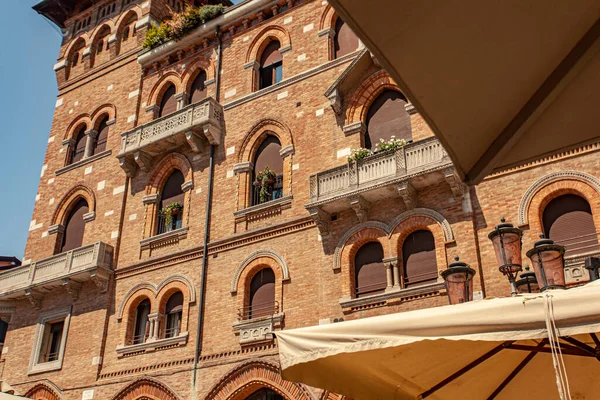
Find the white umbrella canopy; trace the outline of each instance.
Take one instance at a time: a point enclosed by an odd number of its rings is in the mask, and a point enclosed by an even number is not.
[[[572,399],[598,399],[600,391],[600,362],[596,357],[597,339],[594,333],[600,331],[600,281],[579,288],[474,302],[286,331],[277,332],[283,378],[345,395],[356,400],[380,399],[397,400],[426,398],[431,399],[548,399],[559,398],[546,324],[548,304],[560,339]]]

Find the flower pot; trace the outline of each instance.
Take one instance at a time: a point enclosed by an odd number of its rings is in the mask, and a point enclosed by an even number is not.
[[[267,185],[271,185],[275,183],[276,181],[276,179],[275,178],[271,178],[269,179],[265,182]]]
[[[175,208],[171,210],[171,215],[178,215],[180,213],[181,209],[179,208]]]

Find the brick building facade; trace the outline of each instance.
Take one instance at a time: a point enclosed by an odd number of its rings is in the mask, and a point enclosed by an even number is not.
[[[279,374],[275,331],[448,304],[443,282],[438,274],[458,255],[476,270],[476,297],[505,296],[510,292],[505,278],[499,273],[488,233],[502,216],[525,229],[524,248],[529,249],[541,231],[567,245],[567,277],[572,284],[587,280],[582,257],[598,252],[597,228],[600,224],[600,181],[596,176],[598,143],[592,143],[489,176],[477,187],[465,187],[455,174],[451,161],[415,108],[324,0],[246,0],[174,41],[143,52],[141,45],[150,27],[188,5],[182,0],[43,1],[35,8],[65,30],[56,70],[59,92],[23,264],[0,274],[0,318],[9,323],[1,358],[3,380],[33,399],[340,399],[338,395],[282,380]],[[407,145],[348,163],[353,150],[393,136],[406,140]]]

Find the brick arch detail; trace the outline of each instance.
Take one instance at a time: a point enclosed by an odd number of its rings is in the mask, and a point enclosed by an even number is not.
[[[344,250],[352,241],[351,239],[361,231],[368,231],[372,233],[378,230],[385,234],[388,237],[391,231],[388,225],[379,221],[368,221],[356,225],[349,229],[339,240],[334,251],[334,262],[333,269],[337,270],[341,268],[343,258],[342,254]],[[382,243],[385,252],[389,253],[390,248],[387,243]]]
[[[28,390],[24,396],[31,399],[36,400],[61,400],[60,391],[55,386],[49,383],[39,383]]]
[[[137,400],[141,399],[164,400],[181,400],[181,397],[172,389],[166,384],[154,378],[145,377],[127,386],[117,393],[113,398],[113,400]]]
[[[279,139],[282,149],[293,144],[293,138],[290,127],[274,118],[265,118],[256,123],[248,132],[243,139],[238,157],[238,162],[252,161],[256,152],[268,131],[272,133]]]
[[[71,189],[61,200],[58,204],[53,215],[51,225],[60,224],[64,224],[67,216],[75,204],[77,199],[82,198],[86,200],[88,204],[88,210],[91,212],[96,210],[96,199],[93,190],[86,185],[80,184]]]
[[[250,360],[239,365],[231,370],[219,380],[209,392],[205,399],[208,400],[243,400],[256,391],[262,388],[268,388],[275,391],[287,400],[315,400],[315,397],[305,385],[283,380],[281,376],[279,364],[262,360]]]
[[[87,131],[92,125],[92,117],[88,114],[81,114],[71,121],[71,122],[67,128],[63,137],[63,141],[64,140],[72,138],[75,139],[75,135],[78,133],[79,129],[82,125],[85,125]]]
[[[116,28],[116,32],[121,33],[124,28],[125,27],[124,22],[128,21],[131,16],[134,15],[138,21],[142,18],[142,13],[141,9],[139,5],[132,7],[129,9],[119,17],[115,24]]]
[[[320,400],[352,400],[342,395],[334,393],[328,391],[324,391],[320,398]]]
[[[202,70],[206,72],[206,76],[207,80],[215,79],[215,68],[214,64],[210,58],[203,57],[199,56],[200,57],[195,58],[194,62],[190,63],[182,73],[181,76],[182,83],[182,87],[185,92],[189,94],[191,90],[191,86],[198,73]]]
[[[583,196],[589,201],[593,212],[595,207],[591,202],[597,201],[600,190],[600,180],[594,176],[584,172],[571,170],[549,173],[536,181],[525,191],[520,202],[518,212],[518,226],[530,225],[531,216],[540,214],[536,211],[532,211],[540,208],[533,207],[533,200],[540,197],[540,192],[546,192],[548,187],[558,182],[560,184],[552,186],[558,189],[565,189],[578,187],[588,194]],[[589,190],[584,190],[582,186],[577,185],[576,182],[583,183]]]
[[[392,90],[403,93],[386,71],[380,70],[369,77],[355,90],[349,103],[346,112],[345,124],[348,125],[361,122],[366,124],[367,114],[369,109],[374,100],[385,90]]]
[[[397,217],[390,223],[391,233],[393,235],[402,229],[401,224],[407,219],[415,217],[427,218],[435,223],[441,232],[442,244],[450,243],[455,241],[455,236],[449,221],[440,213],[434,210],[426,208],[416,208],[414,209],[405,211]]]
[[[103,104],[96,109],[92,114],[90,118],[92,122],[90,126],[95,130],[98,130],[100,124],[102,119],[105,115],[108,116],[108,121],[116,119],[116,108],[114,104]]]
[[[163,95],[168,88],[169,84],[173,84],[175,87],[175,92],[178,93],[182,92],[183,86],[181,77],[176,71],[170,71],[165,73],[154,86],[151,91],[148,98],[147,103],[148,106],[153,105],[158,105],[161,100]]]
[[[251,274],[246,270],[255,269],[253,267],[257,265],[271,266],[275,273],[281,281],[285,281],[290,280],[289,269],[283,257],[276,252],[271,250],[258,250],[249,255],[238,267],[235,273],[232,281],[230,290],[232,294],[236,294],[241,288],[240,283],[245,281],[244,277],[246,277]]]
[[[186,182],[193,180],[193,171],[190,162],[187,157],[179,153],[171,153],[162,159],[156,166],[151,173],[146,190],[146,194],[155,194],[159,193],[162,187],[172,172],[177,169],[182,173]]]
[[[283,27],[276,25],[271,25],[263,29],[254,39],[249,47],[246,57],[246,63],[253,61],[258,61],[261,53],[271,40],[278,40],[282,49],[291,45],[291,37],[288,31]]]
[[[88,34],[91,39],[90,42],[91,45],[95,45],[98,38],[99,32],[105,27],[107,27],[109,31],[109,35],[108,36],[112,35],[115,31],[115,23],[111,20],[106,20],[100,25],[95,28],[92,32]]]
[[[336,12],[330,4],[328,3],[323,12],[321,16],[319,27],[319,31],[328,28],[334,28],[337,20],[338,16]]]
[[[76,39],[72,41],[70,45],[68,46],[64,53],[64,57],[62,57],[68,60],[70,60],[74,48],[79,48],[80,44],[84,44],[80,47],[84,49],[90,45],[90,42],[86,35],[81,35],[83,36],[80,36]]]

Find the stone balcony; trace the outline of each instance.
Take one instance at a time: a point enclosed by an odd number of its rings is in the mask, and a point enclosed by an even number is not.
[[[112,273],[111,267],[113,251],[113,247],[102,242],[97,242],[26,265],[11,269],[0,274],[0,300],[10,300],[24,298],[29,299],[34,306],[39,309],[44,295],[51,293],[55,295],[56,289],[62,287],[77,300],[82,282],[92,280],[100,287],[101,291],[105,292],[108,286],[108,281]]]
[[[223,129],[223,107],[210,97],[203,100],[187,106],[175,112],[142,125],[121,134],[121,148],[117,157],[120,161],[120,165],[130,177],[136,176],[138,167],[143,171],[148,171],[152,168],[154,157],[187,143],[195,153],[199,153],[208,143],[212,145],[220,145]]]
[[[394,151],[376,154],[352,163],[347,163],[335,168],[320,172],[310,177],[310,200],[306,207],[317,224],[323,237],[329,233],[329,222],[332,214],[350,208],[354,209],[361,222],[367,221],[370,203],[395,196],[400,196],[409,210],[418,206],[418,189],[445,181],[449,184],[455,197],[462,197],[464,188],[455,173],[453,165],[441,144],[435,137],[408,144]]]

